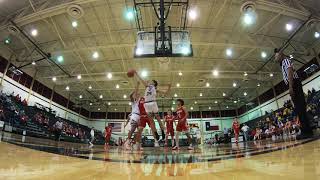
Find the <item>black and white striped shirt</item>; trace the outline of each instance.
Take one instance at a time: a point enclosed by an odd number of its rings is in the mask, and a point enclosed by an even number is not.
[[[288,70],[291,66],[293,69],[293,74],[294,72],[293,77],[295,79],[299,79],[298,75],[295,70],[294,71],[293,65],[291,60],[287,58],[286,58],[282,60],[281,64],[281,68],[283,76],[283,79],[286,85],[288,85],[289,81],[288,77],[289,73]]]

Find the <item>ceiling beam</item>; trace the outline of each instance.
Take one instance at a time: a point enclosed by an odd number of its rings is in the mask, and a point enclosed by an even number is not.
[[[67,8],[69,5],[76,4],[80,5],[89,3],[97,1],[100,1],[98,0],[74,0],[74,1],[63,3],[52,7],[48,7],[46,8],[27,15],[20,17],[12,19],[18,26],[22,26],[44,19],[61,14],[66,13]],[[0,26],[0,30],[2,30],[6,28],[8,24],[7,24]]]
[[[280,13],[283,15],[296,18],[297,19],[304,21],[305,20],[310,16],[310,12],[302,11],[299,9],[298,9],[280,4],[278,3],[271,2],[270,0],[257,0],[256,3],[257,4],[256,8],[258,9],[276,13]]]

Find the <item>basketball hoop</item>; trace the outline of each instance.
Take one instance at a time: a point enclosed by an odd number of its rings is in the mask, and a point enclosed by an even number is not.
[[[167,70],[169,67],[170,62],[170,58],[168,57],[157,57],[157,59],[159,63],[161,69]]]

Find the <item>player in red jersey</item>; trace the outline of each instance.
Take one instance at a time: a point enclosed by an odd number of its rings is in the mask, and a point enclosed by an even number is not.
[[[110,123],[109,125],[105,127],[105,146],[108,146],[110,141],[112,132],[112,127]]]
[[[184,101],[181,99],[177,99],[177,109],[176,113],[177,113],[176,119],[178,120],[178,123],[176,127],[176,138],[175,143],[176,141],[176,146],[173,147],[172,150],[179,150],[179,137],[182,132],[185,133],[188,139],[189,146],[188,149],[191,150],[193,149],[191,136],[190,135],[188,125],[187,123],[188,113],[185,107],[184,106]]]
[[[239,135],[240,129],[240,124],[237,118],[235,118],[232,124],[232,127],[234,131],[236,142],[237,144],[238,142]]]
[[[156,129],[154,121],[149,118],[148,114],[145,109],[144,106],[145,101],[144,97],[140,97],[139,99],[139,103],[138,105],[140,113],[140,120],[138,126],[138,132],[136,133],[135,140],[136,143],[134,149],[137,150],[142,150],[141,145],[141,138],[143,129],[147,126],[145,125],[148,124],[152,131],[154,139],[155,139],[155,143],[158,143],[159,137],[159,136]],[[156,145],[159,146],[159,144]]]
[[[170,134],[172,142],[172,147],[174,147],[174,130],[173,126],[174,120],[175,117],[173,115],[171,110],[169,109],[166,116],[165,115],[166,131],[165,146],[169,145],[168,144],[168,138],[170,137],[168,137]]]

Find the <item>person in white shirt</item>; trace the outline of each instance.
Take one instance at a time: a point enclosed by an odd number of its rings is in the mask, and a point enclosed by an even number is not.
[[[138,92],[139,86],[139,82],[138,82],[136,87],[134,91],[130,94],[130,100],[132,104],[132,109],[128,119],[125,125],[126,126],[130,122],[131,127],[128,133],[128,136],[125,142],[124,143],[124,148],[127,150],[131,149],[130,142],[131,144],[131,139],[132,135],[138,127],[138,125],[140,118],[139,102],[139,97]]]
[[[89,142],[90,146],[88,147],[92,148],[93,147],[93,143],[95,139],[94,136],[95,134],[93,126],[90,132],[91,138],[91,140]]]
[[[196,127],[196,131],[195,132],[197,140],[197,144],[201,144],[201,132],[199,127]]]
[[[145,97],[145,102],[144,106],[146,111],[148,114],[149,118],[153,119],[155,117],[157,120],[161,129],[162,135],[162,140],[165,140],[165,130],[164,125],[161,120],[158,110],[158,106],[156,100],[157,93],[161,93],[161,94],[165,95],[169,92],[171,88],[171,84],[168,85],[168,89],[166,91],[162,91],[157,89],[158,83],[156,80],[153,80],[149,82],[144,80],[140,77],[136,71],[135,70],[135,74],[139,81],[141,81],[144,86],[146,87],[145,92],[144,99]]]
[[[55,136],[55,140],[58,141],[60,140],[60,138],[62,131],[63,127],[63,123],[60,119],[57,121],[56,122],[53,127],[54,127]]]
[[[243,132],[245,141],[246,141],[250,140],[248,139],[249,125],[248,127],[245,123],[241,129]]]

